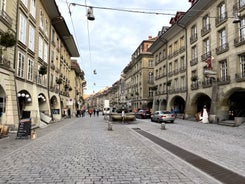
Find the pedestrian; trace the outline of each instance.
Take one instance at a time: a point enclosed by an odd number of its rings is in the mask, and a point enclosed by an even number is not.
[[[97,117],[99,116],[99,109],[96,109]]]
[[[125,111],[123,109],[121,114],[122,118],[122,123],[125,123]]]
[[[88,112],[90,116],[90,118],[93,112],[93,110],[91,109],[89,109]]]
[[[71,111],[69,107],[67,111],[68,117],[69,118],[71,118]]]

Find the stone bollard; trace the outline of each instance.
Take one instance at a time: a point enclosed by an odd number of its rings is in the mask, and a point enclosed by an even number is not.
[[[33,130],[31,134],[31,139],[36,139],[37,138],[37,134],[36,130]]]
[[[164,130],[166,129],[165,124],[166,123],[161,123],[161,129]]]
[[[108,130],[111,131],[112,129],[112,123],[108,121]]]

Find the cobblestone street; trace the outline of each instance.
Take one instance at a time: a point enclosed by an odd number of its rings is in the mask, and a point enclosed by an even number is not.
[[[140,128],[202,156],[206,157],[235,171],[240,174],[245,174],[245,152],[244,133],[245,129],[242,127],[236,128],[219,126],[211,124],[205,125],[195,122],[176,120],[176,124],[167,124],[167,130],[161,130],[160,125],[156,123],[152,123],[148,120],[137,120],[136,123],[123,125],[119,123],[113,123],[113,131],[108,131],[106,123],[102,116],[98,117],[88,117],[82,118],[77,118],[67,119],[52,124],[46,128],[41,129],[37,129],[38,136],[36,140],[24,139],[15,139],[15,134],[10,134],[9,138],[0,139],[0,158],[1,164],[0,179],[0,183],[82,183],[87,184],[98,183],[130,183],[134,184],[149,183],[183,184],[200,183],[220,183],[187,163],[133,131],[132,128]]]

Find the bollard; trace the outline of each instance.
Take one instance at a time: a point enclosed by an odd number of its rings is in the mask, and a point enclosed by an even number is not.
[[[37,138],[37,134],[36,130],[33,130],[31,134],[31,139],[36,139]]]
[[[166,129],[165,124],[166,123],[161,123],[161,129],[164,130]]]
[[[111,131],[112,129],[112,123],[108,121],[108,130]]]

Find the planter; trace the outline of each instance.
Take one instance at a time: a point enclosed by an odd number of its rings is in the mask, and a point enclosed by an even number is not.
[[[0,38],[0,45],[1,45],[7,48],[7,47],[11,47],[15,45],[16,44],[16,40],[15,35],[9,32],[6,32],[2,34]]]

